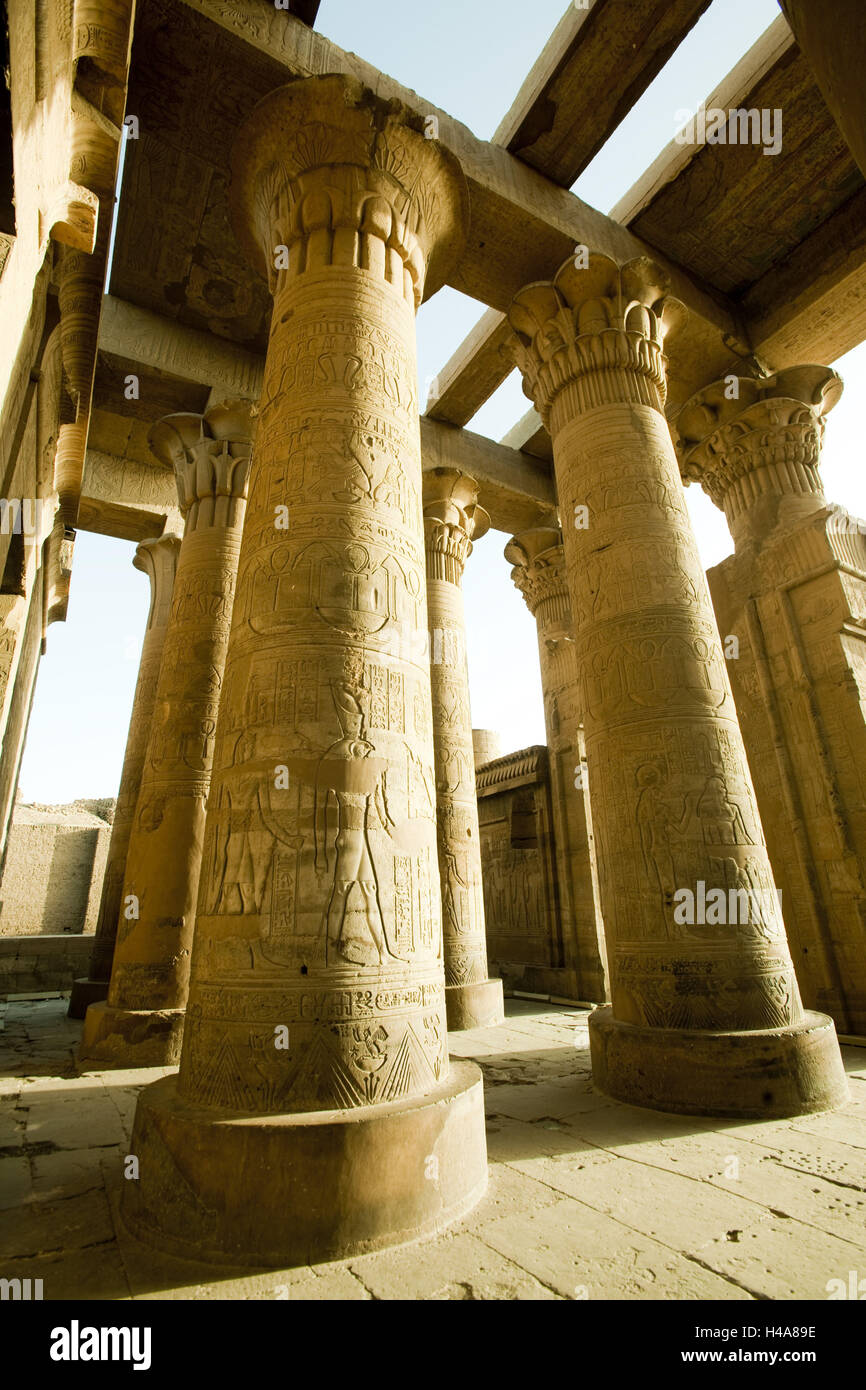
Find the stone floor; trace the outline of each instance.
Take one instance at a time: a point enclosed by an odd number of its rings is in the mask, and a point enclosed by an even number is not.
[[[477,1059],[485,1072],[491,1185],[487,1196],[468,1218],[439,1238],[337,1263],[266,1273],[217,1269],[164,1257],[128,1237],[117,1220],[117,1200],[138,1088],[161,1073],[156,1070],[76,1074],[72,1055],[82,1026],[65,1018],[65,997],[0,1002],[0,1277],[43,1278],[44,1298],[550,1300],[573,1299],[826,1299],[828,1281],[866,1275],[866,1049],[844,1048],[852,1101],[842,1112],[789,1121],[738,1123],[668,1116],[620,1105],[594,1092],[589,1070],[586,1011],[511,999],[505,1026],[452,1037],[453,1053]]]

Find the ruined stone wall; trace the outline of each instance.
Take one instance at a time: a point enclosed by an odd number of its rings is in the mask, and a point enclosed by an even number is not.
[[[501,757],[480,767],[476,773],[487,941],[491,970],[501,975],[507,987],[540,988],[546,978],[546,992],[564,986],[552,973],[563,968],[547,750],[541,745]]]
[[[86,935],[65,933],[61,935],[0,937],[0,1000],[5,996],[25,993],[62,991],[70,989],[74,980],[86,969],[93,938]]]
[[[44,808],[18,804],[13,814],[0,890],[0,936],[32,935],[89,934],[94,932],[110,832],[109,821],[83,808],[81,802],[67,806]]]

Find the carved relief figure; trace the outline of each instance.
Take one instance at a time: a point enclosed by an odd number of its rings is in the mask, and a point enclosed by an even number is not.
[[[356,695],[345,682],[335,682],[331,689],[343,736],[330,746],[320,760],[316,778],[315,825],[316,837],[315,868],[318,873],[330,873],[327,816],[331,796],[336,801],[338,816],[332,889],[326,911],[326,965],[333,955],[355,964],[371,964],[369,944],[344,932],[351,891],[356,885],[362,897],[362,916],[379,963],[387,957],[401,959],[388,945],[368,833],[368,819],[372,805],[386,831],[394,823],[386,804],[383,785],[385,761],[369,757],[376,749],[364,736],[364,715]]]

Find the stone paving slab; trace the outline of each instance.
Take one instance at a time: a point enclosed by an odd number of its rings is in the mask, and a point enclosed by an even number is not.
[[[453,1055],[474,1057],[484,1069],[490,1182],[488,1194],[466,1218],[438,1237],[343,1261],[284,1270],[248,1270],[177,1260],[134,1239],[119,1221],[119,1199],[139,1088],[167,1073],[164,1069],[76,1073],[74,1055],[81,1024],[66,1018],[64,999],[8,1002],[0,1049],[0,1277],[43,1278],[45,1298],[332,1301],[357,1300],[436,1300],[825,1299],[828,1281],[866,1268],[866,1049],[844,1048],[853,1100],[844,1111],[794,1120],[748,1123],[661,1114],[622,1105],[595,1091],[590,1075],[585,1011],[511,999],[505,1025],[453,1036]]]

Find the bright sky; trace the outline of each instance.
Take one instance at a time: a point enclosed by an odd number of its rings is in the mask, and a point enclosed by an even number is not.
[[[68,621],[51,626],[39,676],[20,785],[25,800],[51,803],[116,794],[148,603],[148,580],[131,567],[132,544],[79,531],[76,543]],[[395,7],[392,0],[323,0],[316,28],[341,47],[357,53],[465,123],[480,137],[489,140],[564,10],[564,0],[438,0]],[[608,212],[675,135],[676,113],[705,99],[779,13],[776,0],[716,0],[573,189],[586,201]],[[465,587],[473,724],[499,730],[505,752],[545,741],[534,621],[513,585],[502,552],[507,536],[493,530],[479,543],[467,567]],[[833,364],[846,381],[846,393],[829,419],[823,466],[827,495],[856,514],[866,517],[866,480],[862,466],[862,401],[866,392],[866,344]],[[485,308],[447,288],[421,309],[418,319],[419,377],[422,404],[426,388]],[[733,550],[724,518],[699,489],[691,486],[686,493],[705,567],[716,563]],[[470,429],[499,440],[529,406],[514,372],[471,422]]]

